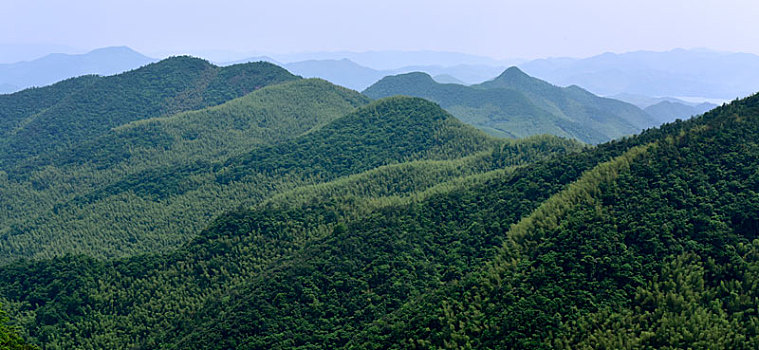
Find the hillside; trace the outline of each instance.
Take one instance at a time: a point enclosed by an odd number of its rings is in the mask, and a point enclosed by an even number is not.
[[[29,159],[48,156],[54,158],[74,145],[106,133],[112,128],[137,120],[163,116],[185,111],[213,106],[243,95],[267,85],[297,79],[293,75],[281,68],[267,63],[253,63],[219,68],[201,59],[186,57],[174,57],[121,74],[107,77],[78,78],[51,86],[4,96],[0,100],[0,112],[11,122],[4,122],[0,131],[0,144],[6,151],[0,154],[0,169],[7,171]],[[72,89],[58,86],[78,83],[85,79],[87,86]],[[44,101],[41,106],[37,99]],[[28,103],[33,96],[34,102]]]
[[[397,95],[408,95],[426,98],[436,102],[463,121],[495,135],[509,137],[522,137],[540,134],[549,134],[574,138],[587,143],[598,143],[636,133],[643,129],[658,125],[653,119],[637,107],[615,100],[597,97],[577,87],[560,88],[528,76],[513,66],[493,80],[469,87],[455,84],[440,84],[424,73],[412,73],[384,78],[367,89],[363,93],[373,98]]]
[[[277,178],[294,179],[305,176],[308,184],[249,207],[245,206],[219,217],[199,236],[175,251],[106,261],[80,256],[17,262],[0,267],[0,294],[10,301],[14,315],[26,327],[29,338],[49,349],[78,347],[111,348],[154,348],[179,342],[177,331],[198,323],[194,318],[205,306],[214,304],[226,292],[244,289],[270,268],[327,238],[330,232],[341,230],[340,222],[372,217],[397,207],[437,201],[431,200],[468,184],[485,183],[494,177],[507,176],[515,167],[580,148],[577,143],[552,137],[538,137],[520,141],[498,141],[464,125],[432,103],[416,98],[391,98],[375,102],[291,141],[265,147],[230,160],[216,169],[222,181],[248,180],[270,173]],[[63,279],[70,281],[59,289],[50,287]],[[334,181],[316,185],[311,184],[330,179]],[[255,187],[271,187],[263,181]],[[372,244],[383,235],[366,242]],[[275,163],[281,170],[271,170]],[[451,200],[450,205],[464,205]]]
[[[308,79],[291,81],[262,88],[242,97],[214,107],[167,116],[140,120],[114,128],[103,135],[80,143],[65,154],[34,165],[44,169],[29,171],[28,176],[0,177],[0,193],[9,209],[0,213],[0,235],[5,238],[0,244],[0,262],[22,257],[43,257],[78,252],[103,257],[162,250],[188,240],[205,226],[211,218],[243,201],[256,201],[277,187],[256,187],[256,182],[248,183],[222,184],[215,180],[214,165],[258,148],[288,141],[325,125],[368,102],[367,98],[353,91],[319,80]],[[294,180],[263,177],[259,182],[286,187]]]
[[[205,108],[131,121],[76,144],[56,158],[36,157],[0,176],[3,205],[23,205],[1,213],[12,219],[0,236],[0,301],[17,329],[4,328],[0,316],[0,335],[19,336],[46,349],[93,348],[184,349],[318,349],[483,348],[552,349],[756,349],[759,342],[759,94],[718,107],[706,114],[591,147],[549,135],[516,140],[496,139],[462,123],[435,103],[416,97],[390,97],[371,102],[357,93],[320,80],[296,78]],[[576,87],[558,88],[511,69],[495,80],[465,90],[454,84],[437,84],[425,73],[390,78],[461,101],[510,94],[499,107],[512,109],[543,99],[533,112],[582,111],[581,102],[624,112],[629,105],[598,98]],[[17,104],[37,113],[68,98],[52,95],[33,104]],[[94,81],[87,77],[64,82],[78,91]]]
[[[758,252],[759,152],[755,141],[759,132],[759,95],[717,109],[693,120],[671,124],[628,139],[510,169],[434,180],[437,185],[417,193],[405,186],[432,175],[409,176],[400,164],[337,182],[277,197],[268,203],[223,215],[196,239],[172,255],[139,257],[105,263],[81,257],[13,264],[0,269],[3,297],[10,299],[32,339],[53,348],[82,347],[193,348],[435,348],[457,346],[479,348],[755,348],[759,323],[756,303]],[[515,163],[509,160],[528,144],[512,143],[488,153],[456,161],[458,170],[500,159],[495,169]],[[379,175],[398,187],[400,197],[377,195],[353,187]],[[62,290],[49,288],[66,276],[78,276]],[[40,300],[56,300],[56,295],[73,297],[40,305]],[[448,166],[438,162],[441,176]],[[557,145],[541,141],[532,146]],[[432,164],[416,163],[420,170]]]
[[[759,150],[755,141],[759,130],[759,95],[714,110],[693,122],[677,123],[634,140],[625,153],[584,173],[576,182],[544,202],[540,207],[504,233],[504,244],[484,268],[404,306],[400,311],[377,322],[348,345],[353,348],[387,348],[469,346],[476,348],[612,348],[616,349],[665,348],[755,349],[759,322],[755,285],[759,280],[755,272],[759,266],[759,217],[755,214],[759,200]]]

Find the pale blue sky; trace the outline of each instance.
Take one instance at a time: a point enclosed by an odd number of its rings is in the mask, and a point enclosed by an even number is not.
[[[125,45],[155,57],[169,54],[232,51],[248,54],[285,53],[309,51],[427,50],[453,51],[499,58],[533,58],[553,56],[585,57],[609,51],[664,50],[675,48],[706,48],[759,54],[759,0],[636,0],[624,1],[602,0],[555,1],[539,0],[510,1],[388,0],[375,1],[343,0],[312,1],[290,0],[243,1],[231,0],[202,1],[186,0],[47,0],[3,0],[0,6],[0,44],[38,44],[66,46],[82,52],[101,47]]]

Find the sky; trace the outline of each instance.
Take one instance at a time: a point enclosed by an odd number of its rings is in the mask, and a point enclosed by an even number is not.
[[[170,54],[194,54],[240,56],[322,51],[337,51],[428,50],[458,52],[496,58],[586,57],[606,52],[625,52],[641,50],[665,51],[675,48],[701,48],[759,54],[759,0],[525,0],[521,1],[447,0],[310,0],[216,0],[212,1],[178,0],[3,0],[0,6],[0,45],[9,55],[22,48],[53,48],[70,53],[80,53],[106,46],[127,46],[153,57],[164,57]]]

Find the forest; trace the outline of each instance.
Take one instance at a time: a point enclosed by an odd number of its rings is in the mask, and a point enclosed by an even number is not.
[[[317,79],[302,79],[270,63],[255,63],[218,67],[200,59],[179,56],[111,77],[87,76],[0,97],[0,142],[7,150],[0,165],[0,349],[759,349],[759,94],[738,100],[686,121],[679,120],[626,137],[605,135],[611,140],[592,146],[577,141],[579,134],[499,138],[464,123],[442,108],[456,104],[450,99],[501,95],[506,100],[587,112],[577,101],[609,107],[576,89],[554,87],[514,71],[462,93],[440,83],[438,97],[367,96]],[[66,136],[30,139],[26,135],[42,133]],[[577,117],[577,130],[594,129]]]

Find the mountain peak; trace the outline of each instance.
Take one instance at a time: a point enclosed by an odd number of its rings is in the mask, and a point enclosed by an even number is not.
[[[481,83],[478,87],[489,88],[506,88],[525,89],[534,91],[537,90],[542,90],[554,87],[554,86],[546,82],[528,75],[515,66],[513,66],[508,68],[495,79]]]
[[[419,72],[413,72],[409,73],[387,76],[377,82],[362,92],[368,96],[380,96],[385,97],[399,94],[404,95],[413,95],[412,91],[432,86],[437,86],[438,83],[427,73]],[[392,91],[389,95],[388,93]]]
[[[408,81],[421,82],[434,82],[434,80],[428,73],[422,72],[417,72],[412,72],[401,74],[395,75],[396,78]]]
[[[498,77],[495,79],[504,79],[516,77],[531,77],[522,71],[522,70],[515,66],[512,66],[508,68]]]

